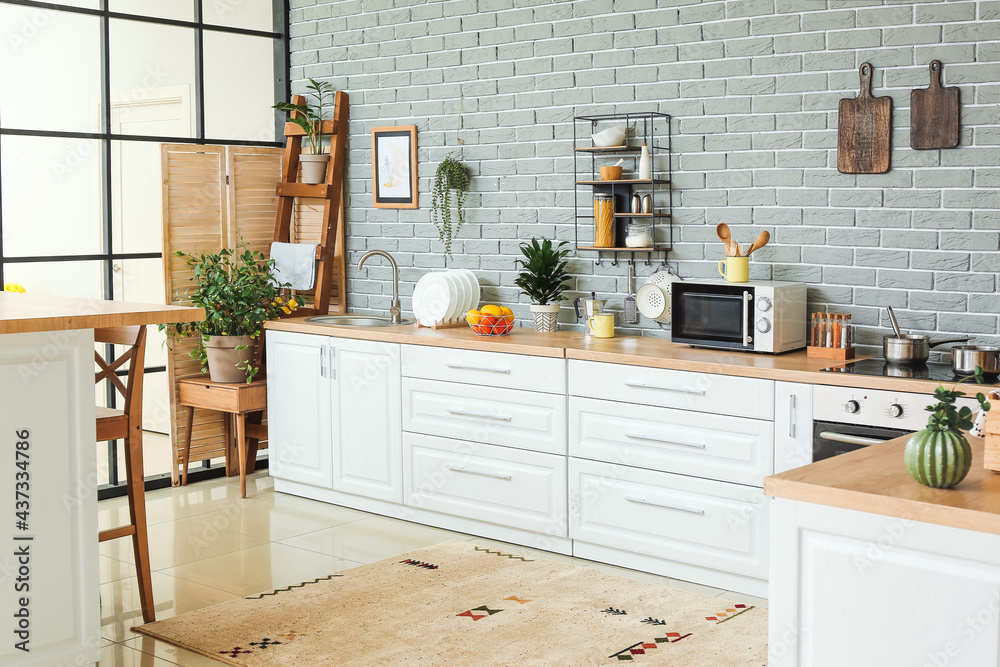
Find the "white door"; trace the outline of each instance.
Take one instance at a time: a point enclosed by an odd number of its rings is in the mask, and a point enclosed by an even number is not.
[[[162,248],[162,188],[160,142],[113,142],[112,149],[112,197],[113,243],[116,251],[128,253],[160,252]],[[180,137],[190,136],[190,91],[188,85],[144,89],[140,99],[125,93],[112,93],[112,132],[129,135]],[[117,300],[151,303],[164,303],[163,264],[159,259],[115,261],[114,267],[114,292]],[[144,382],[143,425],[145,430],[169,433],[172,425],[167,373],[150,373]],[[165,335],[149,327],[145,367],[166,366]]]
[[[813,451],[813,384],[775,382],[774,461],[774,474],[782,472],[812,463]]]
[[[331,430],[331,383],[328,360],[330,337],[275,331],[268,331],[266,338],[268,369],[268,411],[269,469],[272,476],[286,480],[304,483],[328,489],[333,489]]]
[[[393,502],[402,502],[401,385],[400,346],[396,344],[333,338],[328,341],[333,348],[330,355],[334,359],[333,406],[333,423],[334,486],[336,490]],[[269,369],[275,362],[269,358]],[[270,406],[269,415],[275,410]]]

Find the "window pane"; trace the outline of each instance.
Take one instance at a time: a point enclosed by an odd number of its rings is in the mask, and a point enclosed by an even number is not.
[[[4,35],[3,64],[0,68],[0,114],[5,128],[97,132],[101,130],[100,96],[101,84],[100,18],[25,6],[0,4],[0,35]]]
[[[208,0],[203,3],[203,14],[204,22],[208,25],[218,25],[265,31],[274,31],[274,23],[272,15],[272,0]]]
[[[128,142],[112,141],[112,239],[115,252],[133,253],[160,252],[162,248],[162,214],[161,143],[140,141]]]
[[[110,32],[110,68],[111,76],[112,132],[121,134],[184,137],[194,136],[194,89],[195,73],[193,29],[121,20],[112,20]]]
[[[40,262],[24,263],[5,263],[4,268],[4,282],[14,282],[23,285],[29,294],[37,294],[100,299],[104,298],[102,270],[103,261],[89,261]]]
[[[0,137],[0,163],[2,170],[3,249],[5,257],[94,254],[102,252],[101,152],[99,140],[17,136]]]
[[[194,0],[170,0],[166,2],[162,0],[109,0],[109,10],[113,12],[188,21],[195,21]]]
[[[205,106],[206,136],[211,139],[231,139],[267,142],[274,141],[275,111],[271,108],[274,103],[274,39],[207,31],[204,35]],[[233,67],[233,63],[239,63],[240,67]]]

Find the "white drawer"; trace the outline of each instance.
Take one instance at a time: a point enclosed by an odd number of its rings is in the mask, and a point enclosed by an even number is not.
[[[762,486],[764,477],[771,474],[774,426],[772,422],[735,417],[729,417],[665,408],[658,408],[586,398],[572,397],[570,401],[570,452],[572,456],[751,485]]]
[[[566,359],[413,345],[402,345],[402,376],[473,384],[481,386],[528,390],[562,394],[566,394]]]
[[[504,445],[537,451],[565,455],[567,450],[566,433],[566,396],[411,378],[403,378],[403,431],[462,439],[485,443]]]
[[[556,536],[567,536],[567,528],[565,523],[567,490],[566,457],[456,440],[404,433],[404,502],[411,506]]]
[[[772,420],[774,411],[774,382],[770,380],[661,369],[597,362],[571,360],[569,366],[570,388],[573,395],[727,415]]]
[[[577,540],[637,553],[760,578],[767,578],[768,502],[761,489],[621,466],[570,458],[570,537]]]

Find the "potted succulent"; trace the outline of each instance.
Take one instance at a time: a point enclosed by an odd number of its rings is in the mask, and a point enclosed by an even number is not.
[[[287,286],[276,284],[270,273],[274,261],[241,245],[234,250],[224,249],[212,253],[191,254],[178,251],[175,255],[187,258],[187,264],[192,267],[196,284],[193,289],[175,299],[175,304],[202,307],[206,313],[205,321],[160,325],[160,330],[166,330],[173,337],[199,336],[198,344],[189,355],[202,363],[202,373],[210,373],[211,381],[228,383],[252,381],[260,369],[254,365],[256,343],[265,322],[297,309],[295,298],[284,300],[279,294],[281,288]]]
[[[333,103],[334,90],[331,84],[310,79],[307,87],[306,102],[302,104],[283,102],[273,105],[273,108],[291,113],[296,112],[289,119],[304,129],[309,143],[309,150],[299,155],[302,166],[302,182],[309,184],[318,184],[324,182],[330,155],[323,153],[322,138],[322,126],[325,98],[329,94]],[[308,96],[316,98],[316,105],[309,104]]]
[[[570,253],[570,249],[562,249],[568,243],[564,240],[554,247],[549,239],[542,239],[541,243],[533,238],[530,243],[525,242],[520,245],[520,249],[526,260],[514,260],[522,267],[514,282],[533,302],[530,307],[537,332],[555,332],[559,308],[558,302],[564,300],[563,293],[566,288],[565,283],[569,276],[565,257]]]
[[[464,205],[470,186],[470,178],[466,165],[450,153],[437,167],[432,187],[432,205],[431,218],[439,233],[439,239],[445,243],[445,254],[450,257],[453,236],[457,233],[464,221]],[[455,191],[456,224],[453,229],[452,204],[451,191]]]
[[[936,402],[925,409],[931,413],[926,428],[913,434],[907,442],[904,452],[904,461],[908,472],[918,483],[934,488],[950,488],[960,483],[970,470],[972,454],[970,446],[961,430],[969,430],[973,425],[973,413],[969,407],[956,408],[955,401],[966,394],[957,390],[957,382],[954,389],[948,390],[941,384],[935,391]],[[991,408],[983,393],[977,393],[976,398],[984,412]],[[976,366],[976,374],[965,379],[973,379],[980,384],[984,383],[982,367]]]

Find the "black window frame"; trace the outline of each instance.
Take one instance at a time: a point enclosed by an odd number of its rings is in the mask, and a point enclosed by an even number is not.
[[[5,267],[10,264],[49,262],[103,261],[104,299],[114,299],[114,264],[118,261],[142,259],[163,259],[160,252],[114,252],[112,205],[112,144],[116,141],[130,141],[164,143],[185,143],[197,145],[258,146],[283,147],[284,116],[275,113],[275,141],[216,139],[205,136],[204,37],[206,31],[271,38],[274,44],[274,98],[275,102],[290,99],[289,60],[289,0],[271,0],[273,24],[272,32],[206,23],[203,12],[204,0],[194,0],[195,18],[191,21],[115,12],[108,9],[109,0],[99,0],[99,9],[86,8],[32,0],[0,0],[0,5],[13,5],[101,18],[100,37],[102,119],[100,132],[81,132],[6,128],[0,115],[0,143],[7,136],[99,140],[101,147],[102,253],[69,255],[6,256],[3,244],[4,228],[2,178],[4,166],[0,151],[0,290],[5,282]],[[195,81],[194,86],[195,136],[181,137],[117,134],[111,132],[110,50],[109,45],[111,20],[118,19],[193,29],[195,37]],[[118,475],[117,441],[108,442],[109,483],[98,488],[99,499],[124,495],[125,485]],[[167,487],[172,482],[168,473],[146,477],[146,489]],[[203,471],[192,471],[191,480],[224,474],[223,466],[209,466],[206,460]],[[166,372],[165,367],[146,367],[145,372]],[[109,405],[114,405],[115,391],[108,387]]]

